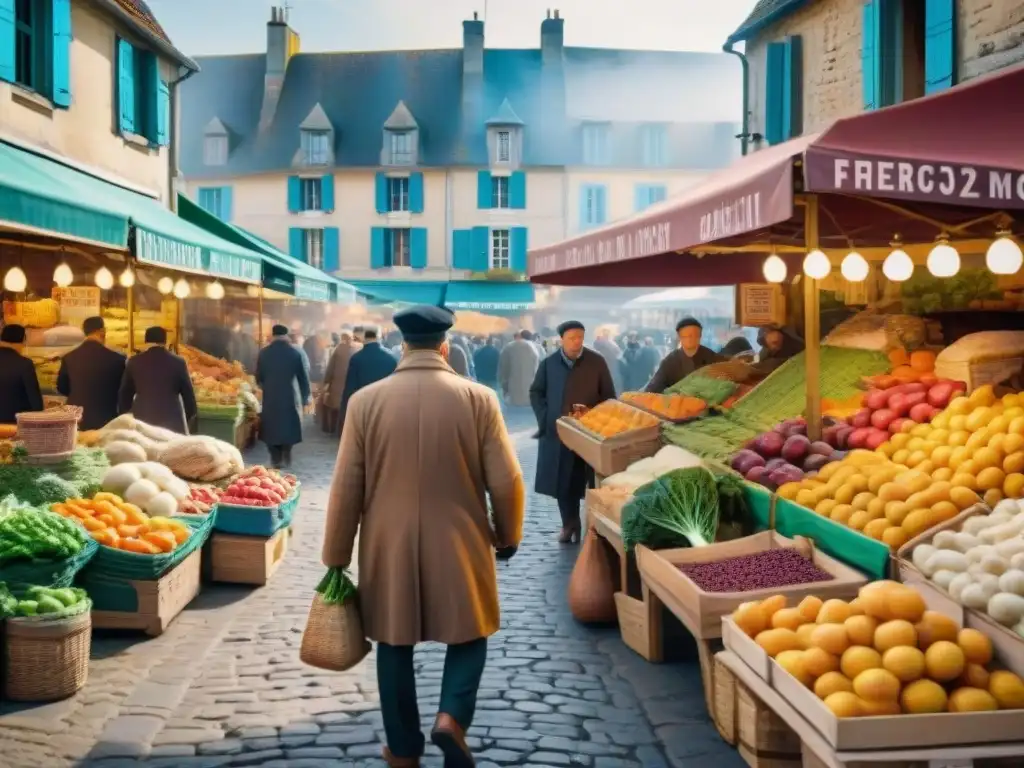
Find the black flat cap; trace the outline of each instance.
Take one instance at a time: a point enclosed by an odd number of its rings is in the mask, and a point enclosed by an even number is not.
[[[685,316],[676,323],[676,333],[687,327],[696,327],[702,329],[703,327],[701,323],[695,318],[691,316]]]
[[[149,344],[166,345],[167,343],[168,334],[164,328],[158,326],[154,326],[146,329],[144,337],[144,343]]]
[[[405,340],[413,343],[429,341],[444,336],[454,324],[455,316],[448,308],[428,305],[417,305],[396,313],[393,317],[393,321]]]
[[[277,337],[282,336],[286,336],[289,334],[289,330],[286,326],[279,324],[272,325],[271,335]]]
[[[559,336],[562,336],[569,331],[574,330],[578,330],[585,331],[585,327],[581,322],[574,320],[566,321],[559,325],[556,330]]]
[[[0,334],[0,342],[12,344],[24,344],[26,336],[26,330],[24,326],[19,324],[9,324],[4,326]]]
[[[86,319],[83,323],[83,331],[85,335],[90,335],[104,329],[105,325],[103,318],[99,316],[94,316]]]

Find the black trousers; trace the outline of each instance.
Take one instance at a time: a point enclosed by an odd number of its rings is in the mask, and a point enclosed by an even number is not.
[[[582,500],[574,496],[559,496],[557,500],[560,515],[563,527],[579,526],[581,521],[580,510]]]
[[[425,744],[418,707],[413,659],[414,646],[395,646],[377,643],[377,672],[380,702],[388,749],[397,758],[417,758],[422,756]],[[469,729],[475,713],[477,694],[485,665],[487,652],[487,638],[482,638],[465,643],[447,646],[440,696],[439,713],[449,714],[465,732]]]
[[[274,468],[279,468],[283,466],[290,466],[291,462],[291,458],[292,445],[268,445],[270,455],[271,463]]]

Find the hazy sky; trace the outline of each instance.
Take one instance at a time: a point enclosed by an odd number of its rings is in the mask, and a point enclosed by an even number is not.
[[[535,47],[539,45],[539,26],[548,9],[558,8],[565,21],[566,45],[647,49],[717,51],[755,5],[753,0],[546,0],[291,0],[290,24],[300,34],[303,51],[341,51],[461,47],[461,21],[476,11],[488,21],[486,36],[488,47]],[[191,55],[261,52],[266,48],[265,27],[272,5],[284,4],[270,0],[147,0],[178,49]]]

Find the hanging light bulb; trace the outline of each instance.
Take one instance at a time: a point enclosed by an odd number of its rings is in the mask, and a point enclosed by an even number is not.
[[[855,251],[851,251],[843,260],[841,264],[841,273],[844,279],[852,283],[861,282],[866,280],[870,271],[869,265],[865,258],[859,253]]]
[[[771,283],[782,283],[786,279],[787,273],[787,265],[780,257],[774,254],[768,256],[763,265],[763,274],[766,280]]]
[[[131,288],[136,282],[134,273],[129,266],[121,274],[119,278],[119,284],[124,288]]]
[[[1021,248],[1008,230],[1002,229],[996,232],[996,239],[989,247],[986,254],[986,265],[992,273],[1002,275],[1011,275],[1016,274],[1024,263],[1024,255]]]
[[[66,263],[62,263],[54,269],[53,280],[58,287],[67,287],[73,282],[74,276],[70,267]]]
[[[190,287],[187,281],[182,278],[175,283],[173,288],[174,296],[179,299],[186,299],[190,294]]]
[[[23,270],[18,267],[13,267],[4,275],[3,286],[4,290],[15,293],[19,293],[25,291],[27,287],[27,278]]]
[[[882,267],[883,275],[889,280],[893,282],[902,282],[908,280],[913,275],[914,267],[912,259],[901,247],[901,243],[896,239],[892,244],[893,250],[885,259]]]
[[[959,254],[954,247],[950,245],[947,238],[942,234],[927,257],[927,268],[934,277],[952,277],[958,273],[961,265]]]
[[[816,279],[823,279],[829,275],[832,268],[828,256],[820,250],[816,249],[809,252],[806,256],[803,262],[803,271],[809,278]]]
[[[108,290],[112,288],[114,284],[114,277],[110,270],[105,267],[102,267],[96,272],[94,280],[96,285],[102,290]]]
[[[212,300],[220,300],[224,298],[225,292],[225,287],[218,281],[217,281],[207,284],[205,293],[207,297]]]
[[[163,295],[168,295],[172,293],[174,289],[174,282],[172,278],[168,277],[162,277],[157,284],[157,290]]]

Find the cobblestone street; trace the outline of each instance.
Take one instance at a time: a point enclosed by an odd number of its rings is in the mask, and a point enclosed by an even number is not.
[[[383,735],[372,656],[352,672],[333,674],[306,667],[298,661],[298,648],[313,590],[323,571],[319,556],[327,489],[337,445],[309,426],[306,443],[296,449],[296,471],[303,483],[303,498],[286,561],[267,587],[255,590],[210,585],[162,637],[149,640],[132,635],[96,634],[88,686],[71,700],[39,707],[4,705],[0,717],[0,766],[6,768],[159,766],[189,768],[242,766],[330,768],[334,766],[379,765]],[[565,587],[577,548],[560,548],[554,541],[559,519],[552,500],[530,496],[524,544],[509,565],[499,565],[503,617],[501,633],[492,638],[476,718],[468,739],[481,765],[584,766],[615,768],[678,766],[729,768],[743,764],[736,752],[721,741],[706,714],[697,661],[670,665],[649,665],[622,644],[616,629],[594,630],[575,624],[566,607]],[[423,647],[417,654],[421,711],[426,728],[432,723],[439,693],[443,656],[442,647]],[[528,483],[532,486],[536,457],[532,415],[518,412],[508,417]],[[441,767],[439,753],[430,746],[425,765]],[[264,461],[262,447],[248,458]]]

